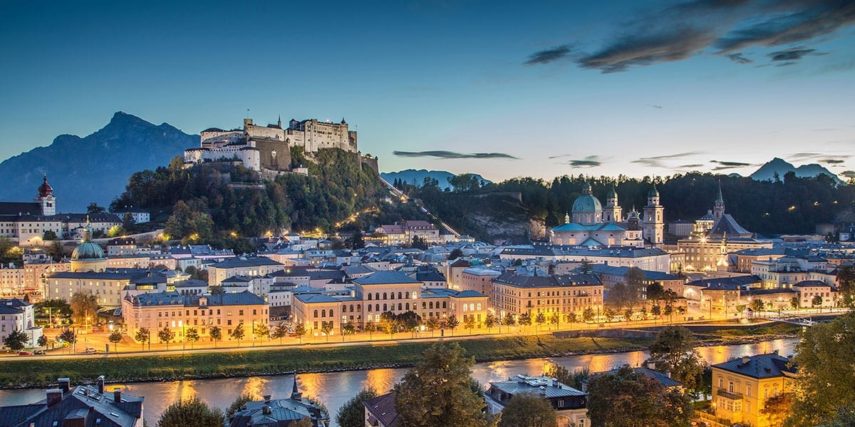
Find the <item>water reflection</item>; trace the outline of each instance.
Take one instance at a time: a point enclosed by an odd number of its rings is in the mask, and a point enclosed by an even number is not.
[[[130,384],[126,386],[129,393],[145,397],[145,417],[148,425],[154,425],[162,412],[172,402],[197,396],[207,404],[225,409],[242,393],[247,393],[257,400],[268,393],[275,399],[290,396],[293,380],[293,375],[278,376]],[[635,351],[631,352],[596,355],[588,355],[493,362],[477,364],[473,367],[473,377],[483,385],[493,381],[505,380],[518,374],[538,375],[557,363],[571,371],[582,369],[594,371],[604,371],[626,364],[638,367],[647,357],[647,352]],[[324,403],[333,417],[340,407],[363,388],[371,387],[381,393],[388,391],[405,373],[406,369],[376,369],[372,370],[299,375],[300,390],[305,396],[317,399]],[[697,350],[703,359],[711,363],[719,363],[745,355],[771,352],[777,350],[783,355],[793,354],[797,339],[781,339],[761,343],[729,346],[702,347]],[[0,405],[15,405],[29,403],[44,399],[44,390],[13,390],[0,392]]]

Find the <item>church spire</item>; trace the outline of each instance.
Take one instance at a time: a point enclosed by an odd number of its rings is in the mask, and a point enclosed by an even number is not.
[[[293,381],[293,386],[291,395],[291,399],[294,400],[301,400],[302,396],[299,390],[297,376],[296,372]]]
[[[725,210],[725,204],[723,199],[721,183],[719,179],[718,184],[717,198],[714,203],[713,210],[713,216],[717,222],[724,214]]]
[[[718,190],[717,197],[716,201],[719,202],[723,203],[723,196],[722,191],[720,178],[718,181]]]

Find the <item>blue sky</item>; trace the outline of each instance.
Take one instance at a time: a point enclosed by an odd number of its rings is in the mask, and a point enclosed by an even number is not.
[[[292,118],[346,119],[359,130],[361,151],[379,155],[382,170],[420,168],[478,172],[491,179],[525,176],[548,178],[564,174],[619,175],[666,175],[690,169],[748,173],[775,155],[799,164],[820,161],[838,174],[855,166],[855,85],[855,4],[842,0],[687,0],[683,2],[504,2],[500,1],[290,2],[58,2],[0,1],[0,132],[0,159],[48,143],[59,133],[86,135],[103,126],[118,109],[156,123],[167,122],[191,134],[210,126],[237,127],[247,112],[259,123]],[[434,151],[500,154],[486,158],[450,158]]]

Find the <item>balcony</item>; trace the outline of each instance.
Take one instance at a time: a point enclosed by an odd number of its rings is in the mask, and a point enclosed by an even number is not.
[[[741,393],[731,392],[728,391],[722,388],[717,389],[717,394],[719,397],[723,397],[727,399],[734,400],[742,400],[743,396]]]

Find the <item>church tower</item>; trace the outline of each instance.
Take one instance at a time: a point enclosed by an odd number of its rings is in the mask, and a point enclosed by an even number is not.
[[[713,216],[716,223],[724,214],[725,210],[725,206],[723,198],[720,180],[719,179],[718,186],[718,192],[717,197],[714,203],[713,212]]]
[[[618,202],[618,196],[616,190],[613,185],[610,191],[607,196],[606,205],[603,211],[603,222],[620,222],[622,219],[622,210]]]
[[[38,191],[36,201],[40,203],[42,216],[51,216],[56,214],[56,202],[52,187],[48,184],[46,174],[43,178],[43,183],[38,187]]]
[[[664,208],[660,203],[659,193],[654,184],[652,189],[648,193],[647,204],[644,208],[643,223],[643,235],[645,240],[652,244],[661,244],[664,240]]]

